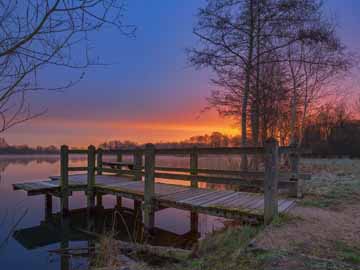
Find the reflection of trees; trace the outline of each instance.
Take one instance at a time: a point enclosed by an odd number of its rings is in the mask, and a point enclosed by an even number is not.
[[[58,155],[46,155],[42,156],[4,156],[0,157],[0,184],[2,180],[2,175],[5,171],[9,165],[16,165],[27,166],[31,163],[42,164],[54,164],[60,161],[60,156]],[[75,163],[77,162],[81,162],[87,158],[83,156],[73,156],[70,161]]]

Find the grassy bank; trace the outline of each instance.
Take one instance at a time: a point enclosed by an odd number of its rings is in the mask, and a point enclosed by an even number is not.
[[[187,258],[183,259],[169,260],[161,258],[155,264],[143,262],[144,258],[140,258],[130,269],[143,270],[156,269],[163,270],[168,269],[183,270],[221,270],[225,269],[256,270],[260,269],[271,270],[351,270],[360,269],[360,236],[359,232],[360,224],[360,160],[306,160],[302,165],[302,170],[312,173],[312,180],[306,182],[305,191],[305,198],[288,214],[275,219],[271,225],[266,227],[232,226],[209,235],[198,244]]]

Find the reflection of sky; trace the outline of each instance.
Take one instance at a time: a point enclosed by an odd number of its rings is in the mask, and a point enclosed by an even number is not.
[[[194,15],[199,7],[204,4],[205,0],[191,1],[156,1],[134,0],[129,2],[126,22],[138,25],[138,30],[136,39],[129,39],[121,36],[114,30],[108,29],[92,35],[95,55],[100,56],[104,62],[116,64],[103,68],[95,68],[90,70],[84,80],[73,88],[61,93],[50,93],[38,94],[32,98],[35,109],[46,107],[50,110],[47,115],[27,123],[23,126],[8,131],[5,136],[10,143],[47,144],[59,144],[63,143],[85,145],[115,138],[137,140],[141,142],[182,139],[192,135],[198,135],[215,130],[234,133],[229,121],[220,120],[215,113],[207,113],[198,118],[199,113],[205,104],[205,97],[209,94],[211,87],[209,83],[210,75],[207,71],[197,71],[189,67],[186,59],[185,48],[196,45],[196,40],[191,31],[196,19]],[[326,0],[326,8],[339,25],[339,33],[348,46],[354,50],[360,49],[360,36],[356,34],[360,25],[360,0]],[[67,79],[76,77],[76,72],[51,68],[43,72],[43,80],[49,84],[59,85]]]

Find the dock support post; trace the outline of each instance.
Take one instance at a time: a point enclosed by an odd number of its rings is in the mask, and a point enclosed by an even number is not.
[[[273,138],[271,138],[266,141],[265,146],[265,168],[264,191],[264,220],[265,224],[269,224],[278,214],[278,200],[277,196],[278,190],[278,177],[279,155],[279,148],[277,140]]]
[[[63,270],[70,270],[70,256],[66,255],[67,254],[64,254],[60,255],[60,269]],[[62,240],[60,244],[60,248],[61,250],[65,250],[69,248],[69,241],[67,240]]]
[[[196,188],[198,188],[198,180],[196,176],[197,176],[198,172],[198,150],[196,146],[194,146],[190,154],[190,173],[193,177],[194,176],[191,180],[191,187]],[[197,232],[198,228],[198,215],[197,213],[192,211],[190,215],[190,222],[191,232]]]
[[[68,186],[69,174],[69,169],[68,171],[69,165],[69,149],[67,145],[62,145],[61,148],[60,153],[61,157],[60,164],[60,174],[61,188],[60,205],[60,209],[62,216],[64,216],[68,215],[69,211],[69,190]]]
[[[133,160],[135,175],[134,180],[137,181],[141,181],[142,179],[142,164],[143,162],[142,157],[142,153],[140,149],[141,148],[136,148],[136,149],[133,156]],[[135,217],[142,217],[141,208],[141,201],[137,200],[134,200],[134,209]]]
[[[144,202],[144,220],[145,234],[148,235],[150,234],[154,227],[155,216],[154,215],[154,208],[155,182],[155,148],[153,144],[147,144],[145,148],[145,179]]]
[[[100,147],[97,151],[97,175],[102,175],[103,161],[103,151]]]
[[[116,209],[120,210],[122,207],[122,197],[120,196],[116,196]]]
[[[118,152],[116,155],[116,162],[117,162],[121,163],[123,160],[123,158],[122,153]],[[120,170],[119,175],[121,175],[122,166],[118,166],[117,170],[118,168]]]
[[[142,168],[142,154],[140,149],[138,148],[136,148],[136,149],[133,156],[133,160],[135,175],[135,181],[141,181],[142,179],[142,174],[141,176]]]
[[[117,209],[121,209],[122,207],[122,198],[119,196],[117,196],[117,202],[116,207]],[[122,160],[122,153],[118,152],[116,155],[116,162],[122,162],[123,158]],[[121,172],[122,167],[120,165],[117,169],[121,170],[120,171],[120,173],[117,175],[121,175]]]
[[[94,186],[95,184],[95,162],[96,150],[94,146],[90,145],[88,148],[88,163],[87,182],[87,206],[90,213],[92,208],[94,208],[95,202]]]
[[[45,194],[45,220],[49,220],[51,218],[52,212],[52,195],[48,194]]]
[[[98,208],[102,208],[103,206],[102,194],[96,194],[96,207]]]

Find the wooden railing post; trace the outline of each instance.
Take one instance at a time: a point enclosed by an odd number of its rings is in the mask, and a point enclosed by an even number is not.
[[[52,195],[50,194],[45,194],[45,216],[44,214],[45,220],[49,220],[51,218],[52,212]]]
[[[266,141],[265,146],[265,168],[264,191],[264,220],[265,224],[269,224],[278,214],[278,200],[277,196],[278,190],[278,178],[279,156],[279,148],[277,140],[273,138],[271,138]]]
[[[194,146],[190,154],[190,174],[194,176],[196,176],[198,173],[198,151],[196,146]],[[197,178],[193,178],[191,181],[191,187],[198,187],[198,183]]]
[[[102,175],[103,161],[103,149],[99,148],[97,151],[97,173],[98,175]]]
[[[116,162],[117,162],[121,163],[123,160],[123,158],[122,153],[117,153],[116,156]],[[122,166],[118,166],[119,171],[120,169],[119,175],[121,175]]]
[[[197,176],[198,172],[198,150],[196,146],[194,146],[190,154],[190,174],[193,176]],[[190,226],[191,232],[197,232],[198,230],[198,214],[195,212],[191,212],[190,215]],[[191,187],[196,188],[198,188],[198,182],[197,178],[192,178],[191,181]]]
[[[68,186],[69,176],[69,149],[67,145],[62,145],[61,148],[60,152],[61,156],[60,165],[60,171],[61,191],[60,204],[61,212],[63,216],[67,215],[69,211],[69,190]]]
[[[93,207],[94,209],[95,199],[94,189],[95,183],[95,167],[96,151],[95,147],[91,144],[88,148],[87,158],[88,162],[87,181],[87,205],[90,211]]]
[[[135,175],[135,180],[137,181],[141,181],[142,179],[141,170],[142,172],[142,154],[139,148],[137,148],[134,153],[133,156],[134,170],[136,174]]]
[[[294,193],[292,195],[297,196],[295,197],[302,198],[303,196],[303,179],[299,179],[299,168],[300,156],[297,142],[295,142],[290,145],[292,149],[291,150],[289,158],[290,162],[291,177],[290,179],[291,181],[295,181],[297,182],[296,189],[290,193]]]
[[[155,184],[155,148],[153,144],[147,144],[145,148],[145,179],[144,202],[144,219],[145,233],[147,234],[151,233],[151,232],[154,227],[154,208]]]

